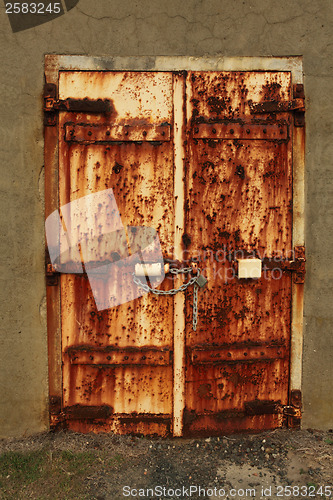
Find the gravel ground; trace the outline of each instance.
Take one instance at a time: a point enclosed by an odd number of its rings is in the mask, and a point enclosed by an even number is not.
[[[81,434],[66,432],[43,434],[24,439],[12,439],[0,440],[0,454],[9,451],[33,451],[47,448],[51,454],[64,450],[78,452],[93,451],[108,456],[118,457],[111,469],[102,460],[100,467],[85,475],[84,480],[88,498],[100,500],[115,500],[127,498],[163,499],[188,498],[197,499],[206,498],[243,499],[247,498],[268,499],[333,498],[333,431],[324,432],[309,429],[300,431],[290,430],[278,430],[252,435],[242,435],[197,439],[153,439],[125,436]]]

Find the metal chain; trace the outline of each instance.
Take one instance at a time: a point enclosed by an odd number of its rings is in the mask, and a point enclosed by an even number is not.
[[[135,284],[143,289],[144,291],[153,293],[155,295],[174,295],[181,291],[185,291],[190,285],[194,284],[193,297],[193,329],[195,332],[197,325],[198,319],[198,289],[199,287],[196,283],[197,277],[200,273],[200,269],[198,269],[198,275],[192,278],[188,281],[176,289],[166,290],[160,290],[149,287],[147,284],[141,282],[141,280],[136,277],[134,272],[133,275],[133,280]],[[186,274],[191,272],[193,268],[183,268],[181,269],[170,269],[170,273],[177,275],[183,273],[181,274]]]
[[[170,268],[169,271],[172,275],[173,274],[177,275],[183,273],[185,274],[188,273],[192,271],[192,268],[183,268],[179,269],[175,268]]]
[[[193,330],[196,331],[197,324],[198,320],[198,290],[199,286],[195,283],[194,285],[193,294]]]

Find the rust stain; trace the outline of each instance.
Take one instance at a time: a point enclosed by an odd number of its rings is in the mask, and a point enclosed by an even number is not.
[[[201,398],[212,398],[213,396],[212,392],[211,391],[211,384],[207,383],[202,383],[204,384],[200,384],[197,390],[198,397]]]

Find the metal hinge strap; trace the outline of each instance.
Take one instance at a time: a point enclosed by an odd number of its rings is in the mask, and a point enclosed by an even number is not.
[[[267,101],[260,103],[249,103],[250,108],[250,112],[253,114],[276,113],[282,112],[297,111],[295,110],[301,111],[305,111],[304,100],[302,99],[296,99],[289,101]]]
[[[283,272],[290,272],[294,274],[293,279],[295,283],[304,283],[305,279],[305,265],[306,261],[305,254],[305,246],[295,246],[293,253],[293,260],[283,259],[276,257],[267,257],[261,258],[262,266],[262,271],[279,270]],[[234,252],[234,256],[230,255],[230,252],[228,259],[235,267],[237,270],[238,263],[238,259],[237,254],[239,250]],[[249,257],[245,251],[241,251],[243,258]]]
[[[267,258],[263,258],[262,263],[263,269],[269,270],[274,268],[295,273],[294,276],[294,283],[304,283],[305,279],[305,264],[306,260],[305,255],[305,246],[295,246],[294,249],[294,260],[283,260],[277,261],[273,259]]]
[[[54,84],[46,84],[44,88],[44,117],[45,115],[44,124],[47,126],[55,126],[57,122],[57,112],[62,111],[82,113],[90,113],[101,114],[110,113],[112,109],[111,101],[107,99],[103,99],[91,100],[87,98],[83,99],[75,99],[69,98],[62,100],[57,98],[57,86]]]
[[[85,112],[90,113],[106,113],[111,111],[111,105],[109,100],[105,100],[99,99],[95,100],[85,99],[76,99],[68,98],[64,100],[58,100],[51,98],[45,98],[45,105],[44,109],[46,112],[51,111]]]
[[[293,95],[294,99],[287,101],[280,101],[276,100],[266,101],[260,103],[256,103],[250,102],[249,105],[251,114],[271,114],[287,112],[294,112],[294,125],[297,127],[303,127],[305,124],[305,105],[304,86],[301,84],[297,84],[293,86]]]

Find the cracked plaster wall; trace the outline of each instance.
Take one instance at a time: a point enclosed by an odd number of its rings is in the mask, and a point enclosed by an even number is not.
[[[303,391],[305,409],[303,427],[333,428],[332,417],[333,386],[332,381],[332,333],[333,329],[332,284],[333,275],[332,254],[333,236],[332,173],[333,143],[331,139],[333,107],[332,79],[333,73],[333,0],[175,0],[146,0],[125,2],[117,0],[80,0],[78,6],[65,15],[41,26],[13,34],[1,3],[0,12],[0,36],[1,66],[0,81],[1,109],[0,250],[1,259],[0,340],[0,436],[27,435],[47,428],[47,360],[45,305],[43,227],[43,140],[41,102],[44,53],[116,56],[158,55],[221,56],[278,56],[303,55],[307,104],[306,183],[306,235],[308,266],[305,300],[305,329]]]

